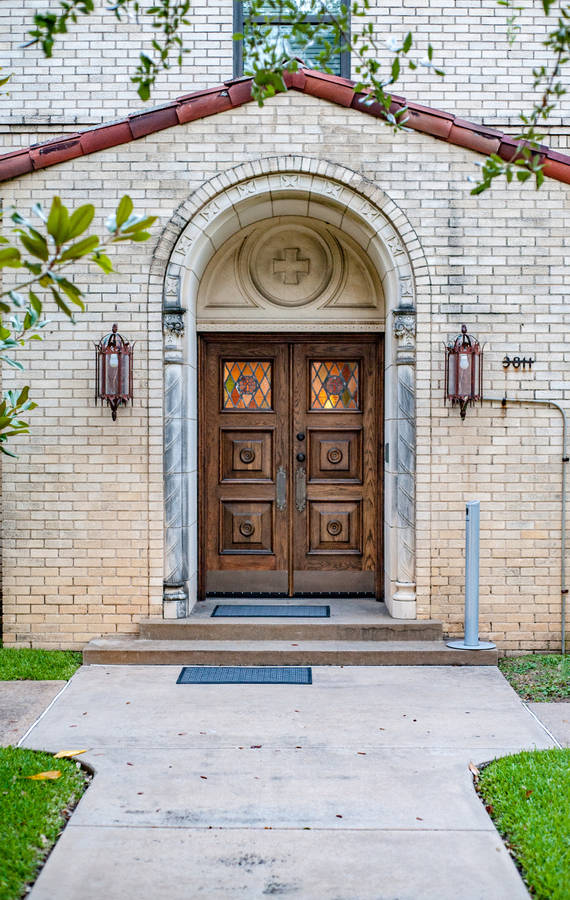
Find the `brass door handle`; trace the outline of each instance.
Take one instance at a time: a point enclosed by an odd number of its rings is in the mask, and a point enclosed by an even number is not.
[[[287,505],[287,478],[286,471],[283,466],[280,466],[277,471],[276,476],[276,508],[279,512],[285,510]]]
[[[300,467],[296,469],[295,478],[295,493],[296,509],[300,512],[304,512],[306,505],[306,472],[304,467]]]

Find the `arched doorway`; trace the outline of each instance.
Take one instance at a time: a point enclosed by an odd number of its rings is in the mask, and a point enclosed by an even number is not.
[[[427,290],[427,271],[419,242],[403,214],[384,193],[351,170],[317,160],[293,157],[255,161],[227,172],[201,187],[177,212],[157,249],[157,267],[164,266],[163,312],[165,377],[165,576],[164,613],[168,618],[187,614],[198,591],[198,521],[196,407],[198,356],[196,331],[252,331],[272,333],[286,326],[290,332],[314,331],[358,334],[385,333],[384,399],[384,600],[393,616],[415,618],[415,298],[418,291]],[[327,276],[318,279],[319,267],[308,273],[300,235],[326,263]],[[283,274],[283,279],[268,284],[259,270],[265,258],[273,275]],[[267,295],[287,278],[293,293]],[[220,304],[220,283],[237,291]],[[368,307],[360,302],[368,289]],[[343,255],[344,269],[338,266],[338,254]],[[352,282],[342,280],[352,268]],[[359,281],[361,292],[350,293]]]

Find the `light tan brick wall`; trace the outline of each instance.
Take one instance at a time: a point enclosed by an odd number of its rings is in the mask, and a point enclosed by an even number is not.
[[[403,37],[410,29],[414,35],[415,59],[425,58],[428,42],[434,46],[435,58],[447,73],[444,80],[421,66],[414,72],[404,67],[395,91],[427,105],[450,110],[458,115],[499,125],[517,124],[520,110],[528,108],[528,93],[532,85],[532,65],[538,66],[546,60],[543,44],[547,31],[555,26],[555,18],[545,20],[540,3],[526,4],[520,19],[522,34],[510,47],[507,35],[507,10],[492,0],[450,3],[445,0],[404,0],[388,5],[371,3],[368,18],[354,20],[355,31],[365,22],[371,22],[380,47],[387,37]],[[56,43],[52,59],[45,59],[37,47],[21,50],[32,26],[33,12],[50,6],[43,0],[5,0],[0,6],[0,31],[3,36],[2,65],[13,74],[10,98],[3,98],[0,123],[59,126],[93,124],[121,116],[142,105],[130,80],[140,52],[155,35],[144,17],[118,24],[111,13],[104,12],[105,0],[96,0],[96,13],[80,20]],[[184,29],[184,43],[190,50],[180,69],[176,64],[159,78],[149,106],[172,100],[174,96],[221,83],[233,76],[233,0],[196,0],[191,6],[190,27]],[[568,95],[552,121],[558,124],[566,122],[570,103]]]
[[[418,308],[417,393],[418,439],[418,615],[442,619],[452,634],[462,629],[464,500],[478,498],[482,501],[481,633],[496,638],[502,650],[558,648],[560,636],[560,504],[561,430],[559,413],[515,406],[469,410],[465,422],[442,404],[443,342],[457,333],[462,321],[487,344],[485,389],[488,394],[568,400],[567,295],[568,215],[570,188],[550,180],[538,194],[531,186],[498,187],[481,199],[470,197],[467,177],[473,170],[474,154],[416,133],[392,135],[377,120],[295,93],[272,100],[261,110],[252,105],[57,166],[5,185],[5,200],[23,206],[57,192],[66,200],[91,198],[106,215],[125,191],[164,226],[182,200],[209,178],[246,160],[286,152],[327,159],[359,171],[389,194],[405,213],[422,242],[431,272],[431,301]],[[58,320],[48,340],[28,354],[29,377],[40,408],[34,414],[33,437],[18,441],[19,461],[4,464],[5,593],[7,641],[56,646],[79,646],[92,635],[133,630],[140,616],[160,612],[161,536],[161,346],[159,309],[147,309],[146,290],[153,243],[122,247],[116,258],[120,274],[108,280],[89,274],[89,308],[75,328]],[[109,411],[93,408],[91,345],[114,321],[137,346],[135,405],[111,422]],[[500,362],[506,352],[533,355],[533,370],[504,373]]]

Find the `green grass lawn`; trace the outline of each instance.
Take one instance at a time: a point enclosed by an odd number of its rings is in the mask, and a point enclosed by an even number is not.
[[[559,701],[570,701],[570,656],[563,656],[555,654],[534,654],[516,657],[505,657],[499,660],[499,668],[511,685],[524,700],[536,702]]]
[[[526,883],[536,900],[570,900],[570,749],[539,751],[527,751],[493,761],[481,771],[478,789],[495,824],[522,871]]]
[[[82,656],[81,652],[55,650],[6,648],[0,647],[0,681],[27,680],[68,680],[82,663]]]
[[[71,810],[75,806],[85,789],[87,781],[86,773],[74,760],[54,759],[52,754],[11,747],[0,748],[0,900],[17,900],[24,895],[25,886],[34,881],[43,862],[61,831]],[[27,780],[26,776],[41,772],[59,770],[62,776],[56,780],[35,781]]]

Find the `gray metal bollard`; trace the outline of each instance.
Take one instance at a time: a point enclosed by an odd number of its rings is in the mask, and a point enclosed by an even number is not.
[[[465,547],[466,573],[465,602],[465,635],[463,640],[448,641],[446,645],[453,649],[470,650],[495,649],[496,644],[489,642],[483,642],[479,640],[478,628],[479,622],[479,556],[480,534],[480,500],[466,502],[466,543]]]

